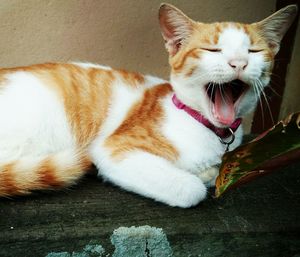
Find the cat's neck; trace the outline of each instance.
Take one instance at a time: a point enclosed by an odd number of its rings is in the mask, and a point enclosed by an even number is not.
[[[223,128],[216,127],[216,126],[211,123],[208,119],[204,117],[204,115],[197,111],[189,107],[182,102],[177,98],[176,94],[173,94],[172,99],[173,104],[175,105],[177,109],[182,110],[183,110],[189,115],[202,124],[206,127],[213,131],[218,137],[223,138],[221,139],[227,138],[233,134],[238,128],[243,120],[241,118],[237,118],[230,126]]]

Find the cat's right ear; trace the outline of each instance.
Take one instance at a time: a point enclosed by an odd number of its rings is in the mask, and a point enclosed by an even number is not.
[[[193,28],[193,21],[188,17],[181,11],[172,5],[163,3],[160,7],[159,12],[159,21],[162,35],[165,41],[165,46],[170,55],[172,56],[176,54],[187,39],[191,35]]]

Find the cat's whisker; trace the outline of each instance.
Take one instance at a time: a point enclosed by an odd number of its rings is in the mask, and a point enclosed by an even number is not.
[[[255,80],[253,84],[254,86],[254,91],[257,98],[257,101],[259,102],[262,118],[263,128],[265,124],[264,121],[265,123],[265,118],[263,108],[263,104],[261,98],[260,94],[261,96],[261,94],[256,82]]]
[[[259,84],[262,89],[262,93],[266,102],[267,107],[271,118],[271,120],[274,125],[274,122],[275,124],[273,115],[268,98],[265,92],[264,91],[263,85],[262,85],[260,81]]]
[[[253,85],[255,96],[257,101],[259,101],[260,96],[258,91],[257,88],[257,87],[255,83],[257,82],[253,81],[252,85],[253,83]]]
[[[272,86],[272,84],[278,87],[280,87],[280,85],[276,82],[273,80],[271,80],[270,84],[266,87],[269,89],[277,96],[281,98],[282,98],[282,95],[277,92]],[[270,72],[263,71],[262,74],[264,74],[270,77],[273,76],[278,77],[276,78],[280,78],[280,76],[274,73]]]
[[[277,74],[276,73],[263,71],[262,74],[266,75],[270,77],[275,77],[279,79],[281,79],[281,76]]]
[[[209,95],[209,91],[212,85],[211,82],[209,82],[206,88],[206,90],[205,94],[210,97]],[[211,102],[209,99],[209,110],[211,113]]]
[[[227,104],[228,96],[227,97],[226,93],[224,89],[224,85],[223,84],[219,84],[220,91],[221,95],[222,101]]]
[[[282,98],[282,94],[281,96],[271,85],[270,83],[266,88],[270,89],[276,96]]]
[[[213,104],[212,100],[215,88],[215,84],[213,82],[212,84],[212,88],[210,96],[209,107],[210,112],[212,115],[213,111]]]
[[[260,89],[264,99],[266,103],[267,108],[270,115],[271,121],[273,125],[275,123],[274,120],[270,105],[266,94],[265,94],[263,86],[260,80],[257,80],[258,84],[256,85],[258,85]]]
[[[197,82],[201,80],[202,78],[206,78],[208,74],[209,73],[202,73],[201,75],[197,75],[192,77],[191,79],[190,77],[190,82],[192,82],[192,83],[196,81]]]
[[[209,82],[206,89],[206,95],[209,95],[209,93],[208,93],[212,85],[212,84],[213,83]]]

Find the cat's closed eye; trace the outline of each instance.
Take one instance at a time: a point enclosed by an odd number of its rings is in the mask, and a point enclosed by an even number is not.
[[[261,52],[264,50],[262,49],[248,49],[248,53],[256,53]]]
[[[222,50],[218,48],[199,48],[202,50],[212,52],[221,52]]]

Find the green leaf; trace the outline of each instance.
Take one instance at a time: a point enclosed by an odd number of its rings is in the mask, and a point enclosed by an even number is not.
[[[236,187],[251,180],[274,171],[291,163],[300,159],[300,112],[288,116],[285,120],[281,121],[276,125],[249,143],[242,145],[230,152],[224,154],[220,168],[219,175],[216,180],[216,189],[215,193],[216,197],[220,197],[225,192],[229,189]]]

